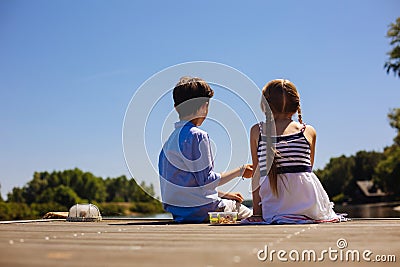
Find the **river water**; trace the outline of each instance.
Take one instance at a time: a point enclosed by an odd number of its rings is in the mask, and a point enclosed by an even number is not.
[[[370,204],[348,205],[335,205],[334,210],[338,213],[347,213],[349,218],[400,218],[400,208],[395,208],[400,206],[400,202],[394,202],[390,203],[376,203]]]

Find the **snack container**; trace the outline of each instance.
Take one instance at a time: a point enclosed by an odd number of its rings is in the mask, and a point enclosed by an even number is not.
[[[220,212],[208,212],[209,216],[210,224],[217,224],[219,223],[218,214]]]
[[[237,219],[237,212],[208,212],[210,221],[210,224],[232,224],[236,223]]]

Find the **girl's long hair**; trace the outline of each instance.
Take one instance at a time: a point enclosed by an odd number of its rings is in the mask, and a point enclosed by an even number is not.
[[[266,116],[266,127],[265,132],[267,139],[267,152],[267,158],[272,158],[272,156],[268,156],[273,154],[272,164],[268,173],[268,177],[271,189],[273,194],[278,198],[278,185],[277,160],[280,156],[275,147],[275,138],[271,134],[276,132],[276,129],[270,129],[276,125],[269,122],[274,119],[273,116],[274,113],[282,113],[293,114],[297,112],[298,116],[298,121],[302,124],[302,119],[299,94],[294,84],[288,80],[278,79],[269,82],[265,85],[262,91],[263,97],[261,104],[263,110]],[[270,108],[270,113],[264,105],[268,104]]]

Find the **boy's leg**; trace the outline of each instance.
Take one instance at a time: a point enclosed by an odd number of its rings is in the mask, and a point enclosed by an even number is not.
[[[223,199],[221,200],[225,203],[225,207],[224,211],[227,212],[238,212],[238,219],[241,220],[249,217],[252,216],[252,210],[251,210],[245,206],[238,202],[233,200]]]

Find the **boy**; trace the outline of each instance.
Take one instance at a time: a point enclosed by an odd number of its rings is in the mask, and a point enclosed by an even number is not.
[[[252,165],[245,165],[234,170],[223,173],[217,173],[213,171],[213,162],[209,137],[206,132],[198,128],[204,121],[208,113],[209,100],[213,96],[214,92],[206,82],[200,78],[182,77],[173,90],[174,106],[179,115],[180,122],[175,123],[175,130],[164,145],[159,157],[159,171],[161,191],[164,209],[172,214],[175,222],[206,222],[209,211],[237,211],[239,219],[246,218],[252,215],[251,210],[240,204],[244,200],[240,193],[223,193],[216,190],[217,186],[224,184],[236,177],[252,178]]]

